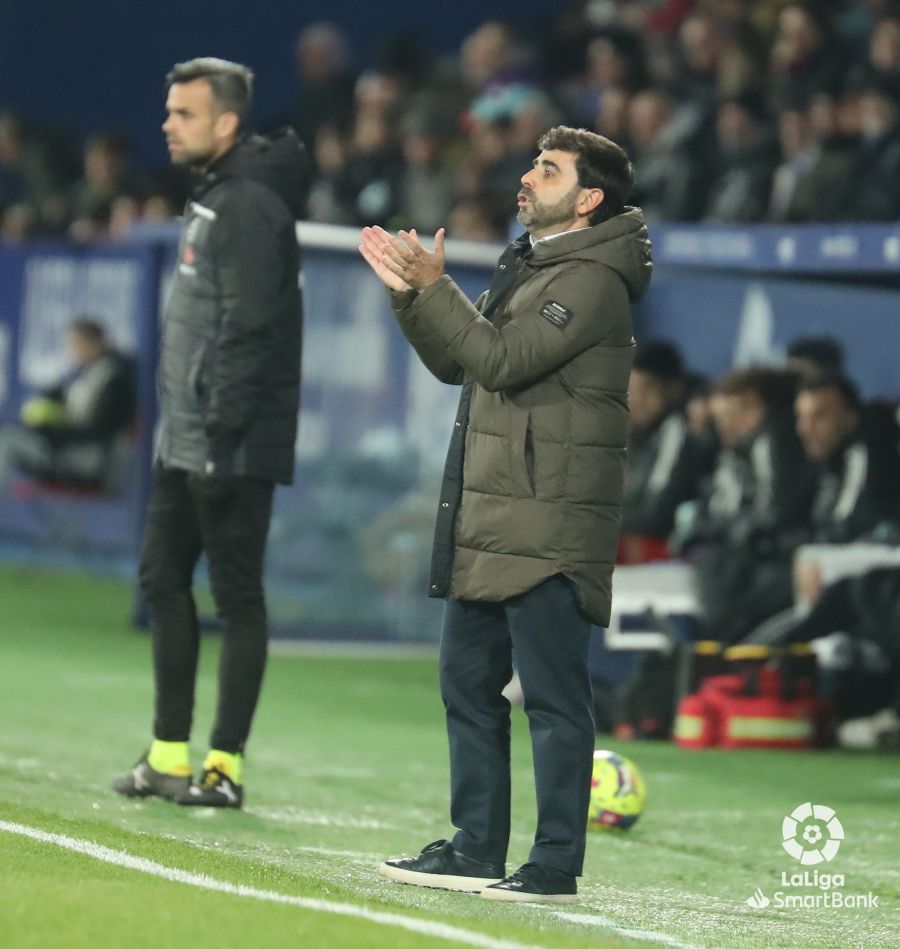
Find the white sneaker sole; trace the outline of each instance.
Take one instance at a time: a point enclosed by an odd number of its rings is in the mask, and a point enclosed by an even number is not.
[[[417,886],[463,892],[478,893],[483,891],[485,887],[501,881],[500,879],[471,877],[429,873],[407,870],[384,863],[377,868],[379,874],[394,882]]]
[[[538,894],[500,889],[493,889],[487,888],[480,891],[480,896],[486,899],[498,901],[529,902],[534,902],[558,904],[571,904],[577,902],[577,894]]]

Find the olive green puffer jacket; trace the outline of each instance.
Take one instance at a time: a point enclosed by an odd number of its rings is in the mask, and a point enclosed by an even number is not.
[[[527,591],[551,576],[562,573],[574,582],[582,609],[591,621],[604,626],[609,620],[612,573],[620,527],[627,423],[627,387],[633,352],[630,303],[646,291],[651,271],[650,245],[640,209],[630,208],[606,222],[536,242],[514,289],[489,320],[481,316],[485,295],[474,306],[446,274],[422,291],[389,294],[400,325],[426,366],[441,380],[455,385],[473,379],[470,407],[457,419],[458,437],[451,443],[448,473],[452,470],[453,453],[464,451],[461,493],[447,475],[439,504],[430,594],[479,601],[500,601]]]

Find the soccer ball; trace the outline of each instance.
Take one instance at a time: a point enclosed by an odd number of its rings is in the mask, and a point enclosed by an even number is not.
[[[644,808],[646,797],[644,781],[634,762],[609,750],[597,750],[593,757],[592,781],[588,817],[588,830],[628,829],[635,824]]]

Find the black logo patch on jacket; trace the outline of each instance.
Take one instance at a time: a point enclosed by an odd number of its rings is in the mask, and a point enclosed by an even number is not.
[[[556,301],[549,301],[543,305],[540,312],[542,316],[559,328],[565,327],[575,314],[571,311]]]

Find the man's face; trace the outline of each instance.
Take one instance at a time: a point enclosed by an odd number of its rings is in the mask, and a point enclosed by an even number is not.
[[[603,190],[582,188],[578,183],[575,154],[554,149],[542,151],[535,160],[532,169],[520,178],[522,186],[518,194],[518,208],[517,219],[535,239],[586,225],[585,212],[590,213],[599,201],[590,206],[586,202],[589,195],[595,192],[602,198]]]
[[[73,329],[68,335],[67,340],[69,352],[74,365],[80,369],[89,365],[102,355],[102,346],[91,338]]]
[[[166,105],[168,116],[162,126],[171,158],[174,164],[205,167],[231,146],[236,128],[234,113],[221,112],[214,101],[212,90],[207,80],[201,78],[189,82],[175,83],[169,87]]]
[[[833,388],[824,388],[816,390],[800,392],[796,398],[795,407],[797,432],[808,456],[817,461],[825,460],[838,450],[847,436],[856,426],[859,420],[857,412],[846,405],[839,391]]]
[[[765,421],[766,413],[765,404],[760,396],[751,390],[742,393],[730,394],[715,393],[710,404],[712,418],[720,440],[727,447],[734,447],[757,432]]]
[[[632,428],[641,429],[651,426],[665,414],[668,407],[667,395],[664,385],[655,375],[639,370],[632,370],[629,382],[628,396],[630,417]]]

